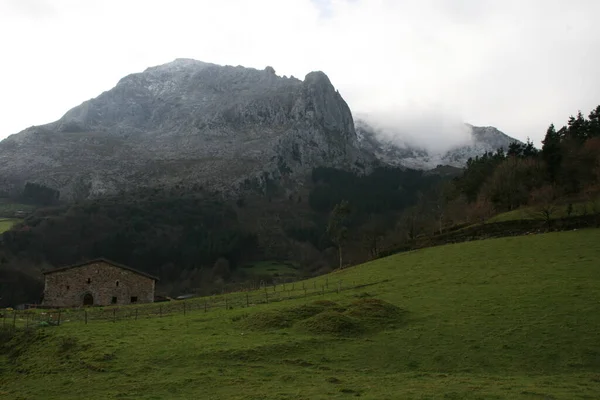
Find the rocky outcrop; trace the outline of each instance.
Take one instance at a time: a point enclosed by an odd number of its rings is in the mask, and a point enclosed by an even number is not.
[[[63,199],[87,198],[145,186],[185,184],[194,184],[219,190],[234,190],[242,186],[263,187],[266,181],[298,180],[316,166],[329,166],[350,169],[361,168],[369,163],[369,157],[360,150],[350,109],[323,72],[311,72],[303,80],[277,76],[270,66],[264,70],[218,65],[187,59],[178,59],[173,62],[125,77],[112,89],[68,111],[60,120],[46,125],[29,128],[0,142],[0,182],[37,182],[59,190]]]

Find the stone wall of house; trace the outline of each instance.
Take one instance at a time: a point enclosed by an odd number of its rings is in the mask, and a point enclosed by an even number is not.
[[[84,298],[87,294],[93,297],[93,305],[109,305],[113,304],[122,305],[136,303],[146,303],[153,302],[154,298],[155,280],[129,270],[123,269],[104,262],[97,262],[86,265],[50,273],[45,275],[45,284],[43,305],[51,307],[76,307],[84,305]]]

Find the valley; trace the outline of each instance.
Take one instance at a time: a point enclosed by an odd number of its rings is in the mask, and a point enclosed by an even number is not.
[[[8,1],[0,1],[1,68],[0,121],[0,400],[323,400],[327,399],[408,400],[600,400],[600,103],[599,1],[541,2],[296,0],[292,1]]]

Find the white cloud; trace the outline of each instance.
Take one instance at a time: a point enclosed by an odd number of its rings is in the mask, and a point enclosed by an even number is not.
[[[492,125],[523,140],[528,136],[539,141],[550,123],[562,124],[568,116],[580,109],[586,113],[600,102],[597,91],[600,86],[600,24],[595,23],[600,12],[598,0],[507,0],[503,1],[481,0],[253,0],[186,1],[182,0],[54,0],[8,0],[0,3],[0,29],[2,62],[0,66],[0,138],[26,127],[56,120],[70,108],[113,87],[122,76],[183,56],[210,62],[262,68],[271,64],[280,75],[303,77],[310,70],[325,71],[354,111],[381,115],[397,114],[389,120],[408,121],[417,133],[421,126],[413,114],[416,105],[424,120],[423,126],[444,129],[446,124],[429,121],[423,110],[432,110],[432,121],[462,120],[478,125]],[[442,132],[445,138],[455,134],[450,130]]]
[[[401,147],[416,147],[425,149],[435,154],[442,154],[450,149],[472,143],[471,129],[453,112],[441,106],[434,108],[429,105],[408,104],[401,108],[402,112],[397,112],[397,110],[383,109],[367,113],[355,113],[355,117],[364,120],[372,127],[381,138],[395,143]]]

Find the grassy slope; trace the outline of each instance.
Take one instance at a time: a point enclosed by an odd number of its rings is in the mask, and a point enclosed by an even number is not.
[[[594,399],[600,392],[600,234],[600,229],[506,238],[431,248],[393,256],[335,274],[327,279],[348,282],[381,282],[373,286],[323,296],[344,305],[365,292],[407,310],[406,323],[361,336],[341,338],[308,334],[294,327],[267,331],[245,330],[239,317],[306,303],[305,298],[244,309],[225,310],[123,322],[67,323],[57,328],[41,329],[28,345],[18,342],[23,351],[12,359],[0,355],[0,399],[191,399],[312,399],[347,398],[358,394],[367,399]]]
[[[540,212],[533,207],[523,207],[518,209],[496,215],[487,220],[486,223],[504,222],[507,221],[518,220],[539,219],[541,220],[545,218]],[[595,206],[592,202],[579,202],[577,203],[573,203],[572,207],[571,216],[579,216],[586,215],[593,213],[595,208],[600,208],[597,202]],[[552,219],[563,218],[569,216],[567,211],[568,207],[567,205],[556,205],[552,211],[551,217]]]
[[[0,218],[0,234],[10,229],[12,226],[21,221],[20,219],[8,218]]]

